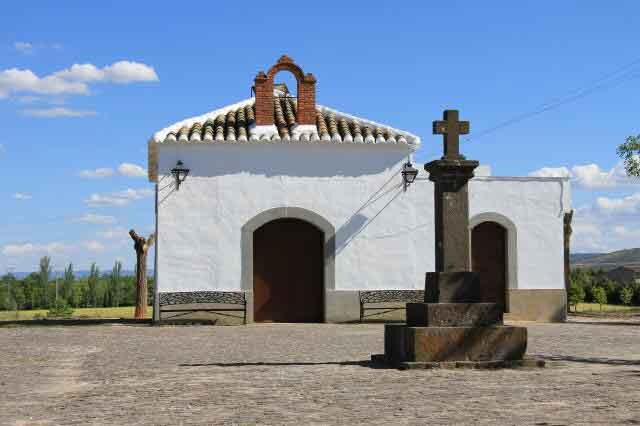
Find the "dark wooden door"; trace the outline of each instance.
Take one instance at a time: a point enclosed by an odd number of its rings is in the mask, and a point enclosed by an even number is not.
[[[499,303],[505,309],[506,301],[507,241],[506,242],[507,233],[506,229],[497,223],[493,222],[483,222],[472,229],[472,270],[479,274],[482,301],[486,302]]]
[[[323,232],[307,222],[296,219],[279,219],[268,223],[254,231],[253,239],[254,321],[293,322],[319,322],[323,321],[324,269],[323,243],[324,239]]]

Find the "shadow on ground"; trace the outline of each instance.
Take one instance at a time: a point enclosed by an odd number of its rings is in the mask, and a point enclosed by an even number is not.
[[[235,367],[258,366],[305,366],[328,365],[351,366],[357,366],[373,368],[387,368],[379,363],[375,363],[369,360],[364,360],[362,361],[338,361],[330,362],[332,361],[324,362],[247,362],[217,363],[200,363],[178,364],[179,367]]]
[[[589,325],[610,326],[640,326],[640,322],[622,321],[570,321],[565,324],[576,325]]]
[[[611,358],[597,357],[582,357],[566,355],[551,355],[537,354],[533,357],[549,361],[557,361],[581,363],[624,366],[631,366],[640,365],[640,359],[635,360]]]

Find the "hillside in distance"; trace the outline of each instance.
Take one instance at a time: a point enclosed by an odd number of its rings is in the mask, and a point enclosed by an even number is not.
[[[636,269],[640,269],[640,248],[628,249],[620,250],[608,253],[578,253],[572,254],[570,259],[572,267],[601,268],[605,270],[609,270],[621,266],[625,266]]]

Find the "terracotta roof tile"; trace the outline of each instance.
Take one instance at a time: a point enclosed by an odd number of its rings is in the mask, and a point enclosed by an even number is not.
[[[224,109],[214,116],[204,116],[200,119],[185,120],[186,125],[179,123],[157,133],[154,139],[157,142],[228,142],[267,141],[315,142],[320,141],[338,143],[396,143],[418,145],[420,140],[417,136],[320,106],[316,106],[316,122],[315,129],[305,129],[301,131],[294,131],[297,125],[296,120],[297,103],[295,99],[287,96],[274,96],[274,124],[278,133],[257,135],[250,130],[255,127],[255,109],[254,98],[231,107],[231,109]]]

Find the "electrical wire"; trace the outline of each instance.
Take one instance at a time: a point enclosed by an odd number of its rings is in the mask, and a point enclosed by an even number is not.
[[[520,114],[478,133],[473,136],[465,137],[464,140],[467,141],[480,138],[505,127],[518,123],[527,119],[544,113],[564,105],[578,100],[600,90],[611,88],[617,86],[635,78],[640,77],[640,73],[635,73],[639,70],[633,68],[640,63],[640,58],[638,58],[596,80],[587,86],[575,90],[561,98],[543,103],[533,110],[525,113]]]

